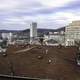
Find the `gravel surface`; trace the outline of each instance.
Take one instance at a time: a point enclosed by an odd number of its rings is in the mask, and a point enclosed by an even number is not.
[[[27,46],[23,47],[19,46],[14,45],[16,46],[9,46],[7,52],[7,56],[5,57],[1,55],[0,56],[0,74],[4,74],[18,76],[22,76],[34,78],[50,79],[55,80],[80,80],[80,66],[77,66],[76,64],[75,57],[76,59],[77,48],[75,47],[60,47],[62,48],[47,46],[37,46],[34,48],[28,51],[23,52],[19,54],[15,54],[14,52],[20,50],[29,48]],[[47,50],[47,55],[46,53]],[[32,47],[31,45],[30,47]]]

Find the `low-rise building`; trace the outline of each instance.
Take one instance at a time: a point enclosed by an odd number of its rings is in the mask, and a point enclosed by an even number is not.
[[[53,32],[53,34],[47,34],[47,35],[44,35],[44,37],[46,41],[51,42],[49,40],[51,40],[52,42],[57,42],[57,44],[61,44],[64,45],[64,41],[65,41],[65,34],[64,34],[64,31],[60,31],[60,32]],[[51,43],[54,44],[54,43]],[[53,41],[52,40],[53,40]]]

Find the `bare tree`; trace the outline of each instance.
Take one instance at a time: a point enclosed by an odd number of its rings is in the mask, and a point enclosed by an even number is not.
[[[41,45],[43,45],[43,41],[44,39],[43,38],[39,38],[39,41]]]
[[[80,51],[80,40],[76,40],[75,43],[76,46],[79,51]]]

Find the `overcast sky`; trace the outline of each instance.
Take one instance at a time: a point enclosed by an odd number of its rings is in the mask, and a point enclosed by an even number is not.
[[[74,20],[80,20],[80,0],[0,0],[0,29],[18,30],[22,30],[28,28],[29,28],[29,24],[33,21],[38,23],[38,28],[50,28],[52,29],[62,27],[65,25],[69,25],[67,24]]]

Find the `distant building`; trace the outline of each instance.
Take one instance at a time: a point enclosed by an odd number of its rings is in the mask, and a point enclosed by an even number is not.
[[[33,40],[36,39],[37,35],[37,23],[36,22],[32,22],[32,24],[30,26],[30,42],[31,42],[35,41]]]
[[[65,45],[64,44],[65,38],[64,31],[59,31],[61,32],[54,32],[50,34],[44,35],[45,40],[50,43],[54,44],[56,41],[58,45],[59,44]]]
[[[13,34],[11,32],[9,33],[2,33],[2,39],[5,40],[5,38],[8,42],[8,44],[11,44],[13,38]]]
[[[65,45],[68,46],[74,46],[75,45],[75,41],[80,41],[80,21],[71,21],[73,22],[69,24],[65,29]]]
[[[37,37],[37,23],[35,22],[33,22],[30,27],[30,37]]]

